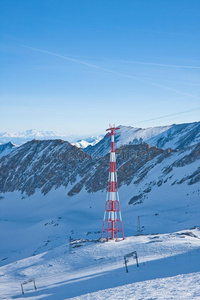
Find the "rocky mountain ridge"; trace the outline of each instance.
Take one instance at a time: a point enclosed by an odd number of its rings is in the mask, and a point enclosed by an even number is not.
[[[93,158],[81,149],[67,142],[60,140],[48,140],[44,141],[34,140],[21,146],[0,160],[0,192],[4,193],[8,192],[19,191],[28,195],[33,195],[38,188],[45,196],[51,189],[57,189],[62,186],[66,188],[70,186],[68,196],[74,196],[84,189],[89,193],[94,193],[98,191],[106,189],[108,169],[109,167],[109,154],[99,158]],[[141,144],[135,145],[126,145],[121,147],[116,150],[116,155],[118,178],[119,187],[132,184],[137,185],[141,183],[148,175],[152,169],[160,168],[157,185],[166,183],[173,171],[195,164],[200,161],[200,143],[179,151],[173,150],[169,148],[165,150],[153,147],[143,142]],[[200,181],[199,170],[199,165],[194,171],[180,174],[179,179],[175,181],[180,184],[186,181],[190,184],[194,184]],[[142,192],[146,193],[145,191],[151,190],[151,184],[149,183],[148,187],[145,187]]]
[[[136,128],[129,126],[120,126],[120,130],[116,131],[116,148],[119,148],[124,145],[136,145],[145,142],[152,146],[164,149],[170,148],[175,149],[182,149],[200,142],[200,122],[193,122],[195,123],[175,124],[167,126],[161,126],[146,128]],[[101,135],[86,137],[79,139],[74,136],[68,136],[52,131],[27,130],[23,132],[10,134],[11,133],[0,133],[0,143],[6,143],[11,142],[17,145],[21,145],[34,139],[45,140],[54,139],[61,139],[67,141],[76,146],[82,149],[92,157],[102,157],[108,153],[110,149],[110,141],[108,133],[105,136]],[[6,152],[0,156],[6,155]]]
[[[34,193],[36,189],[41,189],[42,193],[46,194],[52,187],[57,188],[62,185],[66,186],[75,182],[77,176],[83,175],[85,169],[91,160],[91,157],[80,149],[65,141],[59,140],[46,140],[42,141],[38,140],[34,140],[25,144],[24,144],[8,155],[3,157],[0,161],[0,188],[1,192],[12,191],[18,190],[26,193],[30,195]]]
[[[5,144],[0,144],[0,160],[3,156],[7,155],[17,148],[17,146],[10,142],[9,142]]]
[[[194,145],[200,142],[200,122],[193,122],[195,123],[175,124],[169,126],[151,127],[146,129],[123,126],[119,126],[121,130],[117,130],[115,139],[116,141],[116,149],[124,145],[130,145],[139,144],[145,142],[152,146],[159,148],[165,149],[169,148],[176,149],[183,149],[191,145]],[[110,148],[110,139],[108,133],[101,141],[94,146],[89,146],[83,150],[94,157],[100,157],[105,155],[109,152]]]

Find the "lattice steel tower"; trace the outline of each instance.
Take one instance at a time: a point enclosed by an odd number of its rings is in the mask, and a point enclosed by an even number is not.
[[[115,146],[115,142],[114,140],[115,130],[121,129],[114,126],[108,125],[111,127],[106,130],[106,132],[110,130],[111,142],[110,160],[109,171],[108,183],[107,190],[107,195],[105,209],[103,224],[102,228],[101,239],[103,238],[104,231],[106,234],[106,238],[107,240],[111,239],[115,239],[115,237],[117,241],[120,233],[121,233],[123,239],[125,239],[124,234],[121,213],[119,199],[118,191],[117,176],[116,167]]]

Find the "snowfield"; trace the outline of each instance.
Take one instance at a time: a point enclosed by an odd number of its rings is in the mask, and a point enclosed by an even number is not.
[[[34,256],[13,262],[0,268],[0,283],[1,299],[25,299],[30,300],[35,299],[61,300],[68,299],[179,299],[200,299],[200,230],[197,228],[190,230],[186,230],[174,233],[165,234],[133,236],[127,238],[123,241],[98,242],[97,240],[73,240],[70,245],[68,241],[64,244],[53,249]],[[139,267],[137,267],[135,259],[130,258],[128,264],[128,274],[125,270],[123,256],[133,251],[137,251],[139,262]],[[32,282],[24,286],[25,295],[21,295],[21,283],[31,278],[35,278],[37,289],[35,292]]]
[[[181,300],[199,299],[200,296],[198,287],[200,280],[200,273],[190,273],[192,274],[181,275],[152,280],[149,280],[126,285],[115,288],[108,289],[93,293],[84,295],[80,297],[70,298],[76,300],[80,299],[84,300],[93,299],[109,299],[113,300],[118,299],[146,299],[150,300],[157,299],[183,299]]]
[[[183,183],[182,185],[171,185],[169,178],[169,182],[159,187],[155,185],[143,203],[136,205],[127,205],[134,192],[138,193],[141,186],[121,186],[119,190],[123,222],[126,237],[125,241],[99,242],[105,203],[105,190],[90,194],[83,190],[73,198],[66,195],[72,186],[58,188],[51,191],[45,196],[38,190],[31,196],[24,195],[17,191],[3,194],[0,202],[0,299],[20,299],[35,300],[39,299],[62,300],[78,297],[77,299],[174,299],[200,299],[200,264],[199,195],[200,191],[199,184],[194,186]],[[125,272],[123,256],[133,251],[137,251],[140,265],[137,269],[135,259],[129,259],[128,267],[129,273]],[[32,278],[36,279],[37,292],[33,288],[32,282],[24,286],[25,294],[21,294],[21,283]],[[142,235],[134,236],[137,232],[137,219],[139,215]],[[158,178],[156,167],[150,173],[151,178]],[[148,181],[148,177],[140,184],[145,186]],[[72,245],[68,245],[70,235],[73,240]]]

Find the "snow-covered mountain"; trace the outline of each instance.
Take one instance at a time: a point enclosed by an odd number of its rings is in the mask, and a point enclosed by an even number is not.
[[[116,149],[124,145],[129,145],[138,144],[142,142],[145,142],[152,146],[164,149],[170,148],[175,149],[182,149],[188,146],[193,145],[200,142],[200,122],[196,122],[192,123],[180,124],[175,124],[168,126],[153,127],[142,129],[144,128],[138,128],[123,126],[119,125],[120,129],[116,131]],[[110,148],[110,143],[109,134],[107,134],[99,143],[94,146],[89,146],[83,150],[94,157],[103,156],[109,152]]]
[[[89,146],[95,146],[104,136],[105,135],[100,135],[98,136],[91,136],[91,137],[79,140],[76,142],[72,142],[72,144],[78,147],[83,149]]]
[[[6,155],[7,155],[11,152],[17,148],[18,147],[10,142],[9,142],[5,144],[0,144],[0,158],[1,158]]]
[[[200,122],[193,122],[195,123],[175,124],[167,126],[162,126],[146,128],[136,128],[129,126],[125,126],[119,125],[120,129],[116,133],[116,149],[124,145],[134,145],[144,142],[146,142],[152,146],[155,146],[159,148],[166,149],[169,147],[173,149],[182,149],[187,146],[197,144],[200,140]],[[59,139],[70,142],[71,144],[83,149],[87,153],[94,157],[104,156],[109,152],[110,148],[109,134],[104,135],[86,136],[82,138],[70,135],[66,135],[53,131],[40,131],[33,129],[15,133],[0,133],[0,143],[6,143],[11,142],[18,146],[34,139],[40,140]]]
[[[35,139],[42,139],[40,140],[47,139],[63,139],[67,138],[69,139],[71,137],[54,131],[39,130],[31,129],[29,130],[25,130],[25,131],[9,133],[7,132],[0,132],[0,142],[2,143],[6,143],[11,142],[17,145],[21,145],[27,142],[28,141]]]
[[[103,135],[91,136],[87,136],[82,138],[77,136],[64,134],[54,131],[53,131],[31,129],[27,130],[19,132],[10,133],[4,132],[0,132],[0,142],[1,144],[11,142],[17,145],[21,145],[25,143],[34,139],[44,140],[55,139],[60,139],[71,142],[71,143],[76,145],[77,147],[84,148],[90,145],[93,146],[100,141],[103,137]]]
[[[79,212],[78,198],[86,203],[86,208],[92,196],[92,204],[89,205],[94,208],[86,214],[97,210],[98,205],[97,200],[100,194],[103,199],[101,206],[104,201],[104,195],[106,191],[107,176],[109,165],[109,154],[97,159],[93,158],[89,155],[79,148],[61,140],[40,141],[34,140],[19,147],[8,155],[3,157],[0,161],[0,190],[3,198],[5,194],[18,192],[23,194],[21,197],[25,199],[33,199],[43,197],[46,199],[52,194],[56,195],[57,188],[65,191],[61,198],[74,199],[78,206],[74,207],[75,211]],[[158,210],[162,211],[163,207],[171,207],[173,212],[175,201],[180,208],[179,217],[181,216],[181,210],[185,204],[189,205],[194,202],[199,205],[200,183],[200,143],[178,151],[169,148],[165,150],[152,147],[145,143],[135,145],[126,145],[121,147],[116,150],[118,173],[118,179],[122,201],[122,205],[129,213],[136,210],[130,209],[131,205],[140,204],[139,207],[148,207],[148,210]],[[193,218],[184,215],[184,225],[191,226],[197,225],[199,216],[195,211]],[[163,219],[163,225],[166,221],[168,230],[174,229],[179,230],[184,226],[176,222],[176,215],[172,228],[168,223],[170,219],[170,215]],[[149,225],[145,232],[152,232],[154,226]],[[6,204],[6,199],[0,202]],[[146,221],[150,221],[147,216]],[[160,199],[162,194],[162,202]],[[192,206],[188,210],[193,209]]]

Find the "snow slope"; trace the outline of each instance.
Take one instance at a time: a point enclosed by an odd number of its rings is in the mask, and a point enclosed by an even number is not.
[[[17,148],[17,146],[13,144],[11,142],[4,144],[0,144],[0,160],[3,156],[7,155]]]
[[[72,144],[78,147],[83,149],[89,146],[93,146],[97,144],[104,136],[102,135],[98,136],[91,136],[91,137],[79,140],[76,142],[72,142]]]
[[[130,145],[139,144],[145,142],[152,146],[164,149],[170,148],[175,149],[183,149],[189,146],[197,144],[200,140],[200,122],[196,122],[192,123],[180,124],[175,124],[167,126],[153,127],[142,129],[144,128],[136,128],[128,126],[117,126],[121,128],[116,131],[116,149],[124,145]],[[105,155],[109,152],[110,148],[110,140],[109,135],[106,135],[99,143],[94,146],[89,146],[83,150],[94,157],[100,157]]]
[[[79,299],[181,299],[199,299],[200,295],[199,287],[200,273],[200,261],[199,257],[200,251],[200,233],[199,228],[171,234],[140,236],[129,237],[125,240],[117,243],[115,241],[107,242],[97,242],[93,240],[88,241],[84,240],[73,240],[71,245],[67,242],[50,250],[47,250],[40,254],[20,260],[0,268],[0,277],[1,299],[21,299],[25,297],[28,300],[46,299],[50,300]],[[128,264],[128,273],[125,272],[123,256],[133,251],[137,251],[139,262],[138,268],[134,259],[130,258]],[[24,286],[25,295],[21,296],[20,284],[31,278],[35,278],[37,289],[35,292],[31,283]]]

